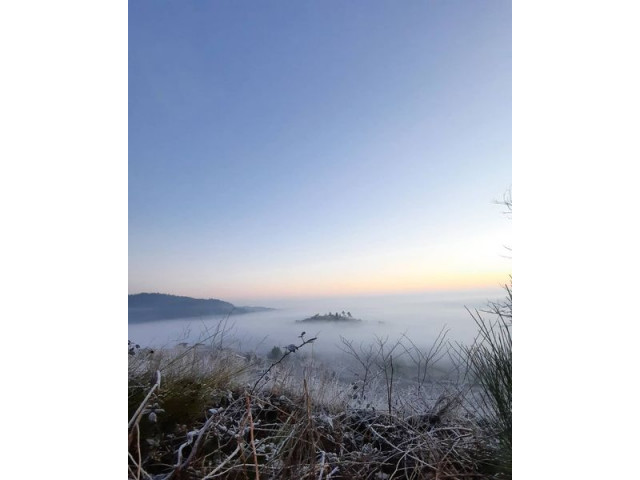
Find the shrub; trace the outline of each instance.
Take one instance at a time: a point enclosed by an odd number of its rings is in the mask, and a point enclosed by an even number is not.
[[[269,353],[267,357],[271,360],[276,360],[282,357],[283,353],[280,347],[276,346],[275,345]]]

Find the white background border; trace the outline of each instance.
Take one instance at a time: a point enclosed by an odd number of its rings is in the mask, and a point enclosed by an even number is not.
[[[125,473],[126,364],[127,220],[127,6],[126,2],[7,2],[0,7],[0,30],[2,69],[0,96],[0,171],[3,347],[0,351],[3,375],[0,409],[5,414],[5,465],[11,478],[45,477],[58,470],[64,478],[123,478]],[[638,413],[636,389],[638,314],[634,302],[638,295],[638,198],[639,132],[638,14],[635,2],[518,1],[514,2],[513,47],[513,198],[514,374],[514,474],[517,479],[626,478],[636,472]]]

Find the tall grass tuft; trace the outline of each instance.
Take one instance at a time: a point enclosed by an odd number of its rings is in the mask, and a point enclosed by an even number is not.
[[[494,458],[486,463],[492,467],[504,478],[511,478],[512,425],[512,285],[504,285],[507,292],[505,302],[489,304],[489,309],[482,312],[491,316],[491,320],[484,318],[478,310],[472,311],[467,309],[477,325],[480,332],[471,346],[461,346],[462,354],[466,360],[467,374],[478,388],[475,392],[474,399],[483,421],[487,423],[487,430],[495,441],[496,452]]]

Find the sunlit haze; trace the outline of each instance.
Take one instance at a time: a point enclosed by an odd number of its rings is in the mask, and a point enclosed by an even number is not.
[[[504,246],[511,243],[511,223],[496,202],[511,185],[511,2],[335,2],[298,0],[271,2],[216,1],[212,2],[131,2],[129,8],[129,293],[156,292],[241,302],[286,298],[466,290],[494,288],[507,280],[512,267]]]

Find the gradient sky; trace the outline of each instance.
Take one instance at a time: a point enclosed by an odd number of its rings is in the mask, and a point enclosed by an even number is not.
[[[129,1],[129,293],[158,292],[229,300],[493,287],[505,280],[512,267],[502,246],[511,241],[511,223],[492,202],[501,198],[511,183],[511,4],[507,1],[184,1]]]

